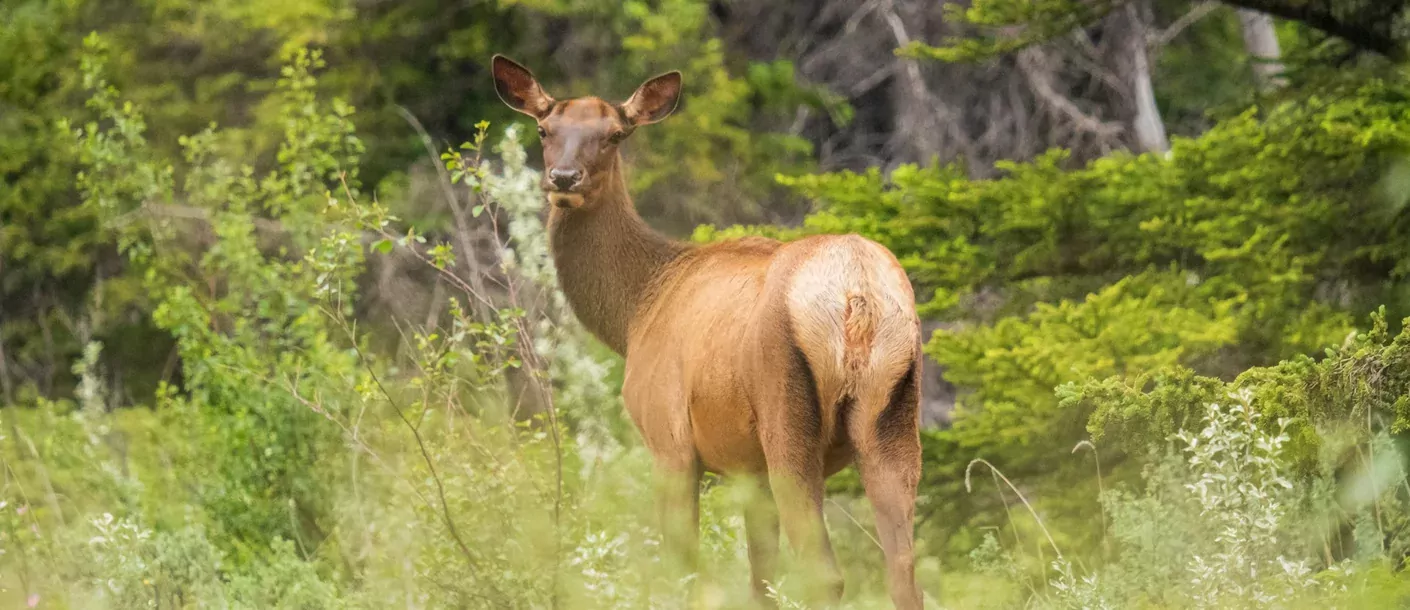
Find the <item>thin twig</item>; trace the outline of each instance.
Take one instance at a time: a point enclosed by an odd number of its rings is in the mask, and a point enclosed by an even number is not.
[[[986,466],[1008,486],[1018,496],[1035,520],[1040,529],[1060,560],[1062,556],[1062,552],[1055,542],[1039,515],[1026,498],[1007,477],[987,460],[980,458],[975,458],[967,466],[965,472],[965,486],[967,492],[972,492],[971,475],[972,467],[976,464],[982,464]]]
[[[460,288],[468,295],[474,297],[492,309],[494,305],[482,294],[466,283],[464,279],[446,269],[436,265],[426,254],[419,249],[411,247],[406,247],[417,259],[436,270],[443,277],[447,279]],[[395,235],[381,228],[372,233],[395,244],[404,237]],[[345,196],[352,202],[356,199],[347,183],[345,174],[340,174],[339,178],[343,187]]]
[[[853,523],[857,526],[862,533],[875,544],[878,549],[883,548],[878,539],[873,536],[869,530],[865,527],[840,503],[833,499],[829,498],[828,501],[838,508]]]
[[[397,111],[417,133],[438,176],[437,184],[441,189],[445,204],[450,211],[456,227],[457,248],[461,251],[465,264],[463,269],[474,292],[483,293],[484,287],[481,282],[482,274],[474,266],[476,251],[471,236],[472,231],[471,220],[467,216],[454,191],[450,176],[437,156],[431,137],[416,117],[408,110],[400,105],[396,105]],[[477,306],[477,313],[483,317],[488,313]],[[485,305],[488,310],[493,307]]]
[[[340,427],[349,437],[356,446],[369,456],[390,475],[397,479],[423,502],[428,507],[435,511],[436,505],[416,487],[387,462],[361,438],[356,428],[351,429],[346,425],[335,418],[322,406],[321,399],[310,400],[302,396],[292,380],[284,380],[284,388],[294,399],[316,413],[320,414]]]
[[[1091,450],[1094,457],[1094,461],[1096,470],[1096,478],[1099,491],[1098,504],[1101,520],[1103,552],[1110,556],[1110,546],[1108,532],[1107,518],[1104,504],[1102,504],[1101,498],[1105,493],[1099,455],[1097,448],[1090,440],[1083,440],[1076,444],[1071,451],[1072,454],[1085,447]]]
[[[443,519],[449,533],[466,560],[467,566],[475,577],[482,581],[473,553],[460,535],[450,512],[443,481],[436,470],[433,459],[418,429],[407,416],[405,412],[383,384],[359,344],[354,331],[339,314],[336,319],[340,328],[344,331],[362,366],[366,370],[381,394],[411,432],[436,487]]]

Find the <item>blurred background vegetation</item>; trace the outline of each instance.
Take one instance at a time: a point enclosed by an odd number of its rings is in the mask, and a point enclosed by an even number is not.
[[[637,133],[626,148],[637,207],[654,227],[685,240],[859,232],[893,249],[912,277],[927,330],[920,537],[922,586],[935,607],[1401,607],[1410,604],[1410,479],[1406,478],[1410,385],[1410,2],[1402,0],[982,0],[956,4],[924,1],[274,0],[9,0],[0,7],[0,604],[6,607],[443,607],[514,608],[676,607],[682,582],[661,582],[648,501],[650,465],[617,403],[620,361],[578,329],[557,288],[541,225],[534,135],[493,94],[487,62],[498,51],[531,67],[554,95],[623,98],[644,78],[672,68],[685,72],[686,101],[673,119]],[[827,518],[848,576],[848,604],[885,608],[880,559],[854,472],[833,478]],[[710,604],[737,608],[747,597],[747,566],[734,488],[711,480],[702,518]],[[788,608],[807,574],[780,582],[776,602]]]

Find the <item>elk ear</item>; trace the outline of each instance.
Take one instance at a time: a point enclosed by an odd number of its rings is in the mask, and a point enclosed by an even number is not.
[[[653,78],[643,83],[621,107],[624,114],[630,124],[636,126],[657,122],[664,119],[674,111],[681,97],[682,77],[679,71],[673,71]]]
[[[496,92],[502,101],[515,110],[536,118],[542,118],[550,109],[554,101],[540,86],[531,72],[521,65],[497,53],[492,60],[492,70]]]

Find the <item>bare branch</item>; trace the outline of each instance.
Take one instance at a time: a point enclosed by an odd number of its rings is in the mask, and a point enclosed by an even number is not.
[[[1205,0],[1196,5],[1165,29],[1155,32],[1147,36],[1146,45],[1153,52],[1157,52],[1186,29],[1218,9],[1222,5],[1210,0]]]
[[[1103,138],[1119,138],[1125,129],[1120,124],[1105,122],[1082,111],[1074,102],[1058,93],[1051,83],[1050,74],[1043,65],[1045,60],[1040,48],[1030,46],[1019,53],[1018,64],[1038,99],[1054,111],[1067,118],[1080,129]]]

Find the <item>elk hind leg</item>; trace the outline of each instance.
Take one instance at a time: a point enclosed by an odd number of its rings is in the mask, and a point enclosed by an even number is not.
[[[795,347],[789,351],[785,374],[763,398],[783,408],[774,410],[773,417],[761,423],[770,484],[784,532],[812,590],[821,592],[827,603],[841,599],[843,582],[826,529],[822,510],[825,474],[822,415],[816,383],[805,355]]]
[[[879,388],[873,406],[864,407],[848,422],[849,433],[857,453],[857,464],[867,496],[874,509],[878,537],[886,560],[888,587],[897,610],[921,610],[922,600],[915,578],[914,509],[921,468],[921,451],[919,439],[919,385],[920,363],[918,358],[891,388]]]

